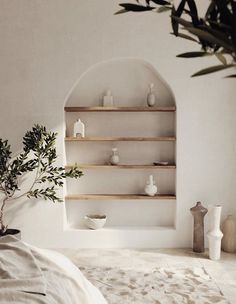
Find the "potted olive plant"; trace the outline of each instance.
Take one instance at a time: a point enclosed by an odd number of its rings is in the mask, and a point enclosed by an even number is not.
[[[49,200],[53,202],[61,202],[62,200],[57,194],[58,187],[63,187],[63,180],[68,177],[73,178],[80,178],[83,174],[76,166],[66,172],[65,168],[56,166],[55,162],[57,158],[55,142],[58,133],[48,132],[44,126],[36,125],[31,130],[27,132],[23,138],[23,150],[18,156],[12,157],[11,148],[7,140],[0,139],[0,213],[0,237],[9,234],[18,234],[20,230],[13,229],[9,229],[4,220],[4,212],[8,203],[12,204],[16,200],[23,197]],[[31,184],[27,190],[22,193],[20,186],[25,175],[31,171],[34,177]]]

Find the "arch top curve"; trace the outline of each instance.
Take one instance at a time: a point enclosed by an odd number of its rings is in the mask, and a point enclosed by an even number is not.
[[[114,104],[117,106],[142,106],[146,104],[146,98],[149,91],[149,84],[153,82],[154,86],[153,91],[156,96],[156,104],[159,106],[175,106],[175,98],[172,90],[166,81],[161,76],[154,66],[145,60],[136,58],[117,58],[97,63],[91,67],[80,76],[65,99],[65,106],[97,106],[102,105],[102,100],[107,90],[111,90],[114,100]]]

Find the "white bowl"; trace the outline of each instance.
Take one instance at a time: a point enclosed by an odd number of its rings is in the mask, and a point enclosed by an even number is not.
[[[85,217],[84,215],[84,220],[85,224],[89,229],[93,229],[94,230],[102,228],[105,224],[107,219],[106,215],[86,215]]]

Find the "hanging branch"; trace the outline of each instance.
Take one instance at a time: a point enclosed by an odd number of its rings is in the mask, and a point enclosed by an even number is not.
[[[188,58],[194,58],[215,55],[221,64],[206,68],[193,74],[192,77],[203,75],[230,68],[236,68],[236,0],[211,0],[204,17],[199,17],[197,6],[194,0],[181,0],[178,6],[176,8],[172,1],[156,0],[145,0],[142,4],[139,0],[135,0],[137,4],[131,3],[119,3],[122,9],[115,14],[120,14],[130,12],[136,12],[153,11],[161,13],[167,11],[171,11],[171,23],[173,32],[172,34],[180,38],[189,40],[200,45],[202,50],[199,52],[187,52],[177,55],[177,57]],[[236,73],[226,77],[236,77]],[[227,56],[230,59],[228,63]]]

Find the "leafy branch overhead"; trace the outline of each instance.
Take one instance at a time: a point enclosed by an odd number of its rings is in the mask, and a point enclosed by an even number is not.
[[[173,32],[172,34],[183,39],[187,39],[200,45],[202,50],[198,52],[188,52],[178,55],[177,57],[188,58],[205,57],[203,56],[215,55],[220,62],[220,65],[206,68],[191,76],[197,76],[212,73],[217,71],[235,67],[236,65],[236,0],[211,0],[204,17],[199,17],[197,5],[194,0],[180,0],[178,6],[175,6],[172,2],[163,0],[144,0],[142,3],[140,0],[136,0],[136,3],[122,3],[118,4],[123,8],[115,14],[120,14],[130,12],[138,12],[153,11],[161,13],[167,11],[171,12],[171,24]],[[236,77],[235,73],[227,77]]]
[[[57,134],[58,133],[48,132],[44,126],[36,125],[31,129],[33,130],[27,132],[23,138],[23,150],[17,157],[12,158],[11,148],[7,140],[0,139],[0,191],[3,195],[3,199],[0,211],[0,232],[6,230],[7,226],[3,225],[3,213],[6,202],[15,200],[21,197],[36,198],[41,198],[55,202],[61,202],[62,200],[57,194],[58,188],[63,186],[64,179],[68,177],[73,178],[79,178],[84,174],[76,166],[66,172],[65,168],[56,166],[55,164],[57,157],[55,145]],[[20,185],[22,181],[22,177],[28,172],[32,172],[33,180],[28,190],[23,193],[21,193]]]

